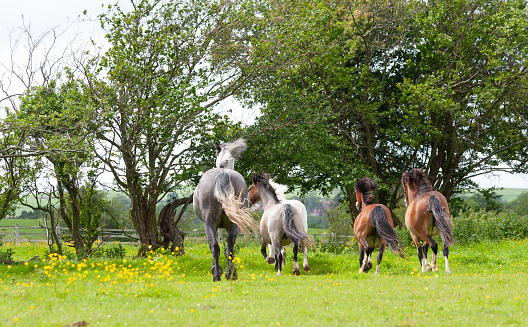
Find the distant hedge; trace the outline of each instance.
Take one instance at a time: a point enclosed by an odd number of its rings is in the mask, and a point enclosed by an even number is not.
[[[495,241],[505,239],[528,239],[528,216],[515,213],[510,211],[500,212],[501,213],[481,211],[471,211],[452,218],[454,226],[453,231],[455,240],[455,244],[465,244],[479,242],[485,240]],[[396,231],[403,245],[408,246],[412,245],[412,240],[406,226]],[[438,235],[434,240],[441,241]],[[441,243],[439,247],[441,250]]]

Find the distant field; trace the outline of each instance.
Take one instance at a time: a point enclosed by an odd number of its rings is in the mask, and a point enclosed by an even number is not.
[[[498,190],[496,192],[497,194],[502,196],[501,199],[502,201],[509,202],[515,200],[518,196],[524,192],[528,192],[528,189],[520,188],[504,188],[506,189]],[[475,194],[476,194],[476,190],[469,190],[468,193],[464,194],[461,195],[462,198],[466,198],[470,197]]]

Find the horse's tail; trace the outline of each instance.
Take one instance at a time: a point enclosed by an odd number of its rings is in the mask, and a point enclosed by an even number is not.
[[[235,194],[235,190],[230,180],[229,174],[222,172],[215,179],[214,194],[215,198],[221,203],[223,210],[229,219],[239,227],[242,233],[246,236],[250,234],[250,230],[254,231],[258,231],[259,227],[255,220],[251,216],[249,207],[245,205],[246,199],[240,199],[242,191],[237,195]]]
[[[428,211],[432,212],[433,217],[435,226],[439,229],[444,246],[449,246],[454,244],[454,239],[451,227],[452,223],[450,218],[446,212],[439,198],[435,195],[431,195],[428,202]]]
[[[404,259],[403,249],[401,244],[393,228],[390,224],[385,209],[381,206],[376,206],[371,212],[369,221],[371,225],[375,227],[377,232],[380,237],[384,238],[387,242],[391,251],[398,253],[400,257]]]
[[[293,241],[298,241],[300,242],[308,239],[308,236],[304,233],[298,230],[295,223],[295,210],[292,204],[284,204],[280,210],[280,217],[282,218],[283,226],[284,231],[287,237]]]

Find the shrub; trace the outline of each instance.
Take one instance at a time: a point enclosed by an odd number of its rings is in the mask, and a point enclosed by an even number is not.
[[[518,214],[508,211],[498,213],[489,211],[480,210],[478,211],[470,211],[458,217],[453,218],[454,227],[453,231],[456,242],[462,244],[477,242],[484,240],[488,240],[495,241],[503,239],[524,239],[528,237],[528,216]]]

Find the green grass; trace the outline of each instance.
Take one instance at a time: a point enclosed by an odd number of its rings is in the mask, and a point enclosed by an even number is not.
[[[15,251],[15,260],[23,260],[39,254],[40,261],[14,266],[0,265],[0,326],[67,326],[84,320],[91,326],[280,326],[306,325],[311,326],[425,326],[467,326],[528,325],[528,241],[487,242],[450,248],[451,276],[444,273],[443,257],[439,261],[439,272],[421,274],[414,249],[407,248],[408,262],[386,251],[378,277],[372,273],[358,274],[358,255],[355,250],[346,249],[345,254],[309,253],[309,259],[312,272],[291,276],[291,249],[288,250],[288,262],[283,277],[277,277],[272,266],[265,263],[256,244],[239,240],[239,280],[213,283],[210,274],[211,256],[207,245],[195,243],[186,247],[187,253],[184,257],[154,255],[146,259],[133,259],[135,248],[127,245],[127,256],[124,260],[92,259],[81,263],[65,258],[54,260],[45,256],[47,247],[40,245],[4,245],[0,250],[11,248]],[[225,258],[220,262],[225,268]]]

